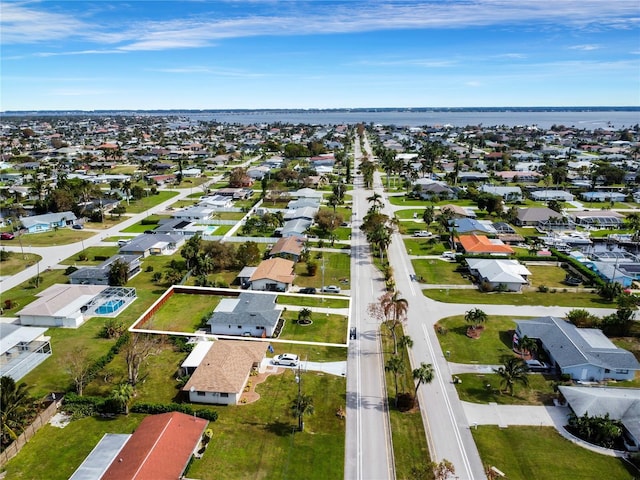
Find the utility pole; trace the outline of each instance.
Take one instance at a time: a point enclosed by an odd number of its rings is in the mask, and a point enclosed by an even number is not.
[[[301,370],[300,363],[298,363],[298,371],[295,380],[298,385],[297,404],[298,425],[298,429],[301,433],[304,427],[303,418],[303,413],[301,410],[302,396],[301,387],[302,383]]]

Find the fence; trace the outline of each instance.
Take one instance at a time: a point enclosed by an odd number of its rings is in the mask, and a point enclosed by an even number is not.
[[[40,413],[35,419],[14,442],[9,445],[5,450],[0,453],[0,467],[4,466],[7,462],[15,456],[21,449],[35,434],[42,426],[48,423],[51,418],[56,414],[58,407],[58,401],[52,401],[47,408]]]

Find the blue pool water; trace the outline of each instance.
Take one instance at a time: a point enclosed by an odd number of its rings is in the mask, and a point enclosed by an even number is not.
[[[218,227],[214,225],[209,225],[211,226],[207,226],[205,230],[203,231],[203,235],[213,235],[213,234]]]
[[[116,312],[121,306],[125,303],[124,300],[118,299],[120,300],[110,300],[106,302],[96,309],[96,314],[107,314]]]

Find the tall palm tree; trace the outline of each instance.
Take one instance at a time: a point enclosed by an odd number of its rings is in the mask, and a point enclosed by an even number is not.
[[[519,383],[526,387],[527,387],[529,383],[527,374],[528,368],[525,362],[516,357],[510,357],[505,363],[504,365],[493,371],[501,377],[501,387],[508,390],[511,396],[513,396],[515,384]]]
[[[399,395],[398,386],[398,375],[400,371],[404,368],[404,363],[402,357],[395,355],[388,359],[384,367],[386,371],[392,372],[394,376],[395,396],[395,405],[397,408],[398,400],[398,393]]]
[[[418,389],[421,384],[427,384],[432,382],[434,378],[434,370],[433,365],[429,363],[421,362],[420,367],[413,370],[412,373],[414,380],[418,381],[415,387],[414,396],[416,398]]]
[[[116,387],[111,393],[111,397],[119,406],[125,412],[125,416],[129,414],[129,404],[134,394],[134,389],[130,384],[125,382],[118,385]]]
[[[291,407],[291,411],[293,416],[298,419],[298,428],[301,433],[304,429],[304,424],[303,419],[304,415],[310,415],[314,413],[314,406],[313,399],[310,395],[300,394],[293,400]]]
[[[394,343],[394,355],[397,355],[398,349],[398,345],[396,333],[396,328],[406,319],[409,305],[407,300],[400,297],[400,292],[397,291],[385,293],[380,299],[380,305],[386,319],[387,325],[391,332]]]
[[[16,384],[13,378],[3,375],[0,379],[0,429],[2,440],[2,445],[7,445],[16,439],[22,433],[25,416],[27,415],[30,402],[29,391],[26,383]]]
[[[372,204],[370,208],[369,209],[370,212],[375,213],[373,214],[379,213],[383,206],[383,200],[381,195],[377,193],[374,192],[371,196],[367,197],[367,201]]]

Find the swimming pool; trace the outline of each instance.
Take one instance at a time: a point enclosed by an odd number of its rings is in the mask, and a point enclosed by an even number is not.
[[[212,236],[216,229],[217,231],[218,226],[212,225],[210,225],[206,227],[207,228],[203,231],[203,235],[207,235]]]
[[[125,302],[125,301],[121,299],[115,300],[110,300],[104,303],[96,309],[96,314],[100,314],[100,315],[113,313],[117,311]]]

